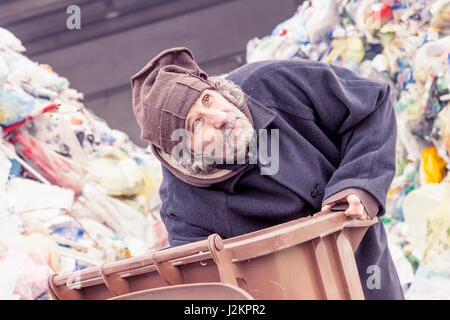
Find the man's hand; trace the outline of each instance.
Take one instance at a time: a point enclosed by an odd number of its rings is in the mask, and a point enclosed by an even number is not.
[[[361,201],[359,197],[355,194],[350,194],[344,198],[328,204],[322,207],[322,212],[330,213],[333,206],[339,203],[348,203],[349,207],[345,211],[345,215],[355,219],[364,220],[369,220],[372,218],[368,214]]]

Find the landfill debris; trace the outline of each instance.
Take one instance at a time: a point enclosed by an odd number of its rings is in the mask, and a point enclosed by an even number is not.
[[[135,160],[128,157],[127,154],[119,149],[111,147],[108,147],[101,151],[100,156],[88,162],[87,170],[93,180],[95,181],[106,189],[108,195],[117,196],[126,195],[127,196],[138,194],[144,187],[145,181],[142,173],[138,165]]]
[[[408,193],[403,202],[404,221],[407,223],[409,232],[415,245],[416,256],[421,260],[426,262],[427,253],[433,247],[433,243],[444,236],[444,245],[450,241],[450,237],[447,233],[441,234],[440,227],[450,226],[445,221],[446,214],[450,220],[450,183],[439,183],[426,184]],[[440,222],[436,226],[436,220]],[[445,237],[448,237],[447,241]]]
[[[162,177],[160,164],[150,150],[136,146],[125,133],[110,128],[107,123],[85,107],[82,94],[71,88],[68,79],[57,74],[50,66],[34,62],[25,55],[26,49],[19,40],[8,30],[0,28],[0,273],[0,299],[49,299],[47,288],[47,279],[50,274],[71,272],[104,263],[132,257],[168,246],[167,233],[159,215],[160,200],[158,192]]]
[[[247,62],[277,59],[307,59],[329,63],[346,68],[365,77],[386,82],[391,86],[391,97],[397,120],[396,173],[387,197],[386,213],[382,220],[387,230],[390,247],[407,299],[427,296],[426,290],[432,291],[442,299],[450,299],[450,292],[443,287],[448,287],[448,273],[433,273],[431,266],[436,266],[448,248],[450,240],[449,218],[450,214],[450,197],[447,191],[450,179],[450,0],[431,1],[427,0],[402,1],[398,0],[361,0],[317,1],[303,1],[292,17],[276,26],[270,35],[252,39],[247,44]],[[316,26],[311,28],[313,22]]]
[[[410,287],[406,292],[406,297],[410,300],[448,300],[450,296],[450,250],[447,250],[436,259],[432,264],[426,265],[421,264],[415,274],[415,276]]]

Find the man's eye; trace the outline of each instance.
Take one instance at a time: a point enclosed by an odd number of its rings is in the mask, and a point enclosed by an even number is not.
[[[206,94],[203,99],[204,104],[208,104],[209,100],[209,96],[210,95]]]

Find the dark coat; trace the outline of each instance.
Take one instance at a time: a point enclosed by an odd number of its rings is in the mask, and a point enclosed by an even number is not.
[[[236,176],[207,188],[195,187],[181,181],[163,166],[163,180],[160,190],[162,202],[161,217],[168,231],[170,246],[176,246],[204,239],[213,232],[226,239],[299,218],[320,211],[323,201],[336,193],[348,188],[358,188],[366,191],[376,199],[380,206],[378,217],[385,213],[386,196],[395,172],[396,122],[388,84],[363,78],[346,69],[327,64],[300,59],[265,61],[247,64],[231,72],[227,78],[240,86],[249,97],[247,103],[253,118],[255,129],[279,129],[279,171],[273,175],[261,175],[260,171],[264,166],[260,162],[250,165]],[[384,227],[380,221],[368,229],[355,255],[361,281],[366,299],[403,299],[403,294],[395,267],[389,252]],[[372,271],[371,265],[377,265],[381,272],[380,288],[369,289],[366,282]]]

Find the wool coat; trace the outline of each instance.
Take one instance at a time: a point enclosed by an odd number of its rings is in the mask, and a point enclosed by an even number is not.
[[[325,201],[350,189],[362,190],[375,201],[377,210],[370,215],[380,217],[385,214],[386,196],[395,173],[396,120],[390,97],[390,89],[388,83],[364,78],[344,68],[328,64],[302,59],[285,60],[271,60],[249,63],[229,73],[226,78],[239,85],[247,96],[247,105],[253,118],[254,130],[267,129],[269,154],[271,149],[272,129],[279,129],[279,160],[277,172],[273,174],[274,160],[264,161],[258,155],[258,160],[233,177],[205,188],[192,186],[180,180],[164,167],[160,195],[162,202],[160,213],[169,235],[169,243],[173,247],[204,239],[214,232],[225,238],[234,237],[319,212]],[[355,257],[364,294],[366,299],[403,299],[403,293],[395,267],[389,251],[386,235],[382,222],[379,218],[377,223],[369,228],[355,253]],[[373,276],[379,276],[379,281],[374,281]],[[374,270],[379,271],[379,275],[374,275]]]

